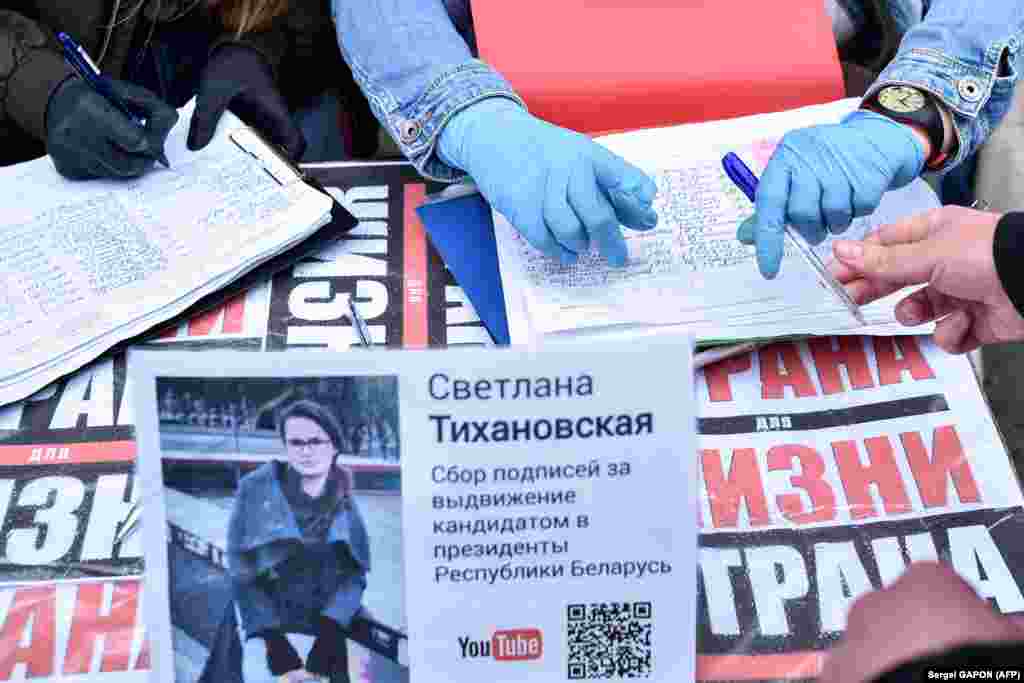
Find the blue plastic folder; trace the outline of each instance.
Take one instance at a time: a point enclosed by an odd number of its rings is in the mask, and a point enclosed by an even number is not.
[[[427,202],[416,210],[433,245],[466,294],[496,344],[509,346],[510,338],[499,266],[491,208],[478,192],[467,195]]]

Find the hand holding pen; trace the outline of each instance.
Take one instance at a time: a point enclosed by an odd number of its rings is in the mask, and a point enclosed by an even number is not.
[[[779,272],[786,232],[795,230],[808,244],[819,245],[830,234],[841,234],[849,228],[853,219],[871,214],[879,205],[887,191],[908,185],[920,174],[926,158],[925,135],[891,118],[859,108],[848,114],[837,124],[825,124],[796,129],[785,134],[779,142],[763,172],[756,197],[754,214],[741,224],[737,232],[738,241],[755,247],[758,267],[765,278],[773,278]]]
[[[110,178],[130,178],[143,175],[156,160],[168,166],[163,147],[168,134],[178,120],[177,112],[148,90],[104,76],[82,48],[62,32],[59,37],[66,60],[78,76],[65,79],[50,96],[46,112],[46,134],[47,150],[57,169],[63,175],[71,179]]]
[[[788,225],[784,225],[782,238],[787,239],[804,261],[814,270],[823,286],[828,287],[860,326],[868,324],[857,304],[829,270],[801,234]],[[758,179],[740,158],[734,152],[730,152],[722,158],[722,165],[727,175],[752,203],[756,202]],[[781,250],[778,256],[781,262]]]

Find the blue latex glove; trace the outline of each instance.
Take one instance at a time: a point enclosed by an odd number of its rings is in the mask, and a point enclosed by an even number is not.
[[[909,127],[874,112],[858,110],[847,115],[840,124],[815,126],[787,133],[778,145],[761,177],[755,199],[755,213],[740,225],[737,236],[742,243],[755,245],[758,265],[763,276],[770,279],[777,275],[783,254],[785,224],[793,225],[811,244],[819,244],[827,237],[827,230],[837,234],[847,230],[853,218],[869,214],[877,208],[885,191],[906,185],[920,174],[925,161],[925,148]]]
[[[657,185],[642,171],[581,134],[558,127],[534,117],[508,98],[487,98],[459,112],[444,127],[437,149],[443,161],[468,173],[491,206],[503,214],[530,244],[549,256],[571,264],[594,243],[613,266],[625,265],[628,253],[619,224],[641,231],[656,227],[658,217],[652,207]]]

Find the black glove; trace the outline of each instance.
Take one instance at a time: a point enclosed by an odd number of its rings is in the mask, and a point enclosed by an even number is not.
[[[275,85],[272,72],[262,55],[253,48],[232,44],[217,49],[212,55],[203,72],[198,90],[196,109],[192,118],[187,144],[192,151],[204,148],[211,140],[222,114],[228,108],[243,121],[283,148],[294,161],[300,159],[307,145],[301,131],[292,120],[288,107]]]
[[[80,78],[69,78],[59,85],[49,98],[46,115],[47,150],[59,172],[67,178],[84,179],[104,177],[127,178],[141,176],[157,159],[164,159],[163,147],[168,134],[178,120],[177,112],[148,90],[122,81],[111,80],[111,87],[115,94],[131,108],[147,116],[147,125],[141,128]]]
[[[351,93],[343,99],[343,115],[347,120],[351,137],[348,146],[353,157],[359,159],[369,159],[377,153],[379,145],[379,123],[362,93]]]
[[[323,616],[318,620],[317,636],[307,658],[305,667],[308,672],[322,676],[328,676],[335,680],[343,677],[347,681],[348,667],[347,638],[346,631],[331,619]]]
[[[265,642],[268,668],[273,675],[280,676],[288,672],[297,670],[302,668],[302,662],[297,652],[282,632],[274,630],[267,630],[259,633],[257,637],[261,637]]]

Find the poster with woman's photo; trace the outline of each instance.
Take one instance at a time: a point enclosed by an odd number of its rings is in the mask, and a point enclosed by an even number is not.
[[[695,432],[691,339],[683,335],[652,339],[641,347],[622,341],[534,350],[452,349],[432,351],[291,352],[284,363],[274,354],[132,350],[128,365],[133,389],[146,573],[145,603],[156,683],[402,683],[412,680],[561,682],[617,672],[641,675],[653,682],[692,679],[696,622],[696,506],[692,472]],[[605,645],[621,635],[626,639],[610,651]]]
[[[389,683],[407,680],[404,652],[406,628],[402,597],[400,492],[397,383],[395,375],[273,378],[160,378],[156,385],[161,472],[168,527],[168,569],[171,591],[175,681],[203,683],[299,683],[306,681]]]

